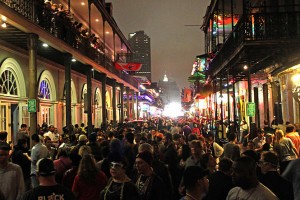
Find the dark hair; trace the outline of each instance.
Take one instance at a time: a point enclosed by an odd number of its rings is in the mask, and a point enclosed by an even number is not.
[[[230,133],[228,136],[228,140],[230,141],[234,141],[236,138],[237,137],[235,133]]]
[[[21,147],[25,144],[27,144],[27,140],[25,139],[19,139],[17,142],[17,146],[20,147]]]
[[[40,142],[40,139],[38,134],[33,134],[31,137],[32,140],[36,142]]]
[[[289,133],[294,131],[295,130],[295,126],[291,124],[288,124],[286,127],[286,133]]]
[[[25,124],[21,124],[21,128],[27,128],[27,125]]]
[[[197,181],[197,180],[201,179],[207,175],[208,175],[208,170],[204,170],[199,166],[190,166],[186,168],[183,175],[183,182],[186,189],[191,189],[196,186],[195,185]]]
[[[256,151],[252,150],[247,150],[242,153],[242,154],[246,156],[246,157],[250,157],[251,158],[256,162],[260,161],[259,160],[259,157]]]
[[[0,140],[6,140],[7,138],[8,133],[5,131],[1,131],[0,134]]]
[[[221,159],[219,163],[219,170],[225,172],[229,172],[231,170],[233,163],[234,162],[230,159],[225,157]]]
[[[127,132],[125,136],[126,140],[131,144],[135,143],[134,142],[134,134],[131,132]]]
[[[248,156],[244,156],[239,158],[235,161],[238,165],[242,165],[242,169],[243,168],[249,172],[251,174],[256,176],[256,162],[253,158]]]
[[[93,158],[90,154],[87,154],[83,156],[80,162],[80,163],[77,174],[78,174],[78,176],[82,178],[82,179],[86,182],[84,183],[95,184],[96,180],[96,174],[100,173],[99,172],[98,167],[97,169],[95,161]]]

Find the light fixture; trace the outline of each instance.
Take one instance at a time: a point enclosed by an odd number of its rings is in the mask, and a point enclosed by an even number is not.
[[[81,2],[81,5],[84,6],[85,4],[85,2]]]
[[[76,62],[76,59],[74,58],[73,57],[71,61],[73,62]]]
[[[245,70],[249,69],[248,68],[247,64],[246,66],[245,64],[243,68],[245,69],[243,70]]]
[[[50,46],[46,43],[43,43],[42,46],[44,47],[48,47]]]
[[[109,31],[106,31],[106,34],[109,34]]]
[[[3,15],[2,14],[1,19],[2,21],[6,22],[7,21],[7,17]]]
[[[2,28],[6,28],[7,26],[8,25],[4,22],[2,22],[1,26]]]
[[[99,19],[94,20],[97,22],[99,22]]]

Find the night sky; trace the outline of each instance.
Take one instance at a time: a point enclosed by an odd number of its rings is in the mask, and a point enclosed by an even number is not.
[[[189,86],[187,79],[191,72],[196,55],[204,54],[204,34],[202,30],[200,30],[200,26],[184,26],[187,25],[201,25],[207,8],[211,0],[107,0],[106,2],[113,2],[113,15],[117,23],[124,35],[128,38],[128,34],[136,31],[143,30],[151,39],[151,48],[152,82],[156,82],[160,79],[163,79],[165,72],[170,80],[175,80],[180,88],[187,87]]]

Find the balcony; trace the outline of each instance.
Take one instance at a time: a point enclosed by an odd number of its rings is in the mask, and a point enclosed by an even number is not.
[[[299,53],[300,35],[300,12],[278,12],[276,13],[254,13],[242,16],[226,40],[209,65],[209,73],[214,76],[229,68],[233,68],[235,70],[230,70],[230,74],[236,75],[244,72],[243,71],[242,66],[246,64],[251,64],[251,73],[254,73],[271,63],[277,60],[284,60],[289,53]]]
[[[57,48],[58,46],[67,45],[71,50],[79,53],[101,66],[99,69],[107,70],[118,77],[138,89],[138,81],[123,71],[116,70],[112,59],[107,52],[109,52],[104,43],[91,32],[84,33],[84,29],[78,28],[81,23],[75,24],[69,19],[72,13],[63,13],[60,15],[53,12],[52,8],[42,5],[36,5],[34,0],[0,0],[1,9],[11,9],[16,12],[28,21],[36,25],[41,29],[60,41],[61,42],[56,42],[55,47],[51,47],[46,50],[38,47],[38,54],[43,57],[61,64],[63,64],[62,50]],[[8,24],[6,29],[0,29],[0,39],[10,44],[12,44],[23,49],[27,50],[27,33],[17,27],[16,24]],[[41,39],[38,43],[42,43]]]

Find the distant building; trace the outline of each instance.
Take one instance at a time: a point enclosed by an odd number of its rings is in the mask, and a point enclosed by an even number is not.
[[[129,43],[133,49],[134,51],[133,57],[133,61],[138,63],[142,63],[142,67],[140,71],[136,71],[135,74],[138,76],[146,76],[151,82],[151,52],[150,37],[145,34],[144,31],[136,31],[138,32],[130,33],[129,36],[129,40],[128,38]]]
[[[164,104],[168,104],[172,102],[180,103],[181,101],[181,94],[178,86],[176,82],[176,81],[171,80],[168,78],[166,74],[165,73],[163,80],[159,80],[158,84],[159,92]]]

